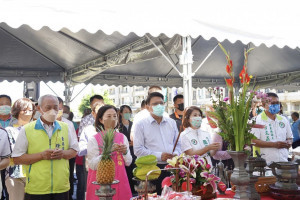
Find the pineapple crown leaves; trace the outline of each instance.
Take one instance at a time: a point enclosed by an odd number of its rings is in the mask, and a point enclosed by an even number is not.
[[[100,158],[104,160],[107,159],[111,159],[111,155],[113,148],[112,148],[114,143],[114,139],[116,134],[115,133],[115,129],[108,129],[106,132],[102,127],[100,132],[97,127],[97,129],[100,133],[102,138],[102,145],[98,145],[100,146],[98,147],[102,149],[102,158]]]

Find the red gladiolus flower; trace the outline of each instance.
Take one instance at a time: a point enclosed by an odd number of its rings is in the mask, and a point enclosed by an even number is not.
[[[233,65],[233,63],[231,59],[230,61],[230,67],[234,66]]]
[[[248,84],[250,82],[250,78],[248,74],[247,72],[246,74],[246,70],[244,65],[243,68],[239,75],[239,77],[241,80],[242,85],[244,82]]]
[[[232,87],[233,85],[232,79],[226,79],[226,82],[228,86]]]
[[[231,72],[231,68],[228,64],[226,67],[226,71],[229,75]]]

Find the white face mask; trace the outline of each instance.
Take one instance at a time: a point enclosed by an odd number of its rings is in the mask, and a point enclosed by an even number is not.
[[[59,118],[61,118],[63,115],[63,110],[58,110],[57,116],[56,119]]]
[[[66,118],[67,120],[69,118],[69,114],[65,113],[63,113],[62,117]]]
[[[42,114],[38,111],[36,111],[34,117],[34,119],[38,119],[41,115]]]
[[[44,119],[49,122],[54,122],[57,118],[58,112],[56,110],[52,109],[46,112],[42,111],[43,112],[42,115],[43,119]]]

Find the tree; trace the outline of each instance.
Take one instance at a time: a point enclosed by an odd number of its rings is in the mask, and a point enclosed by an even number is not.
[[[90,105],[90,98],[94,95],[96,94],[93,89],[92,89],[90,94],[88,94],[83,97],[79,106],[78,109],[81,114],[83,114],[85,109],[90,108],[91,108]],[[109,94],[107,90],[102,94],[99,94],[104,98],[104,102],[105,104],[114,105],[114,103],[109,97],[108,98]]]

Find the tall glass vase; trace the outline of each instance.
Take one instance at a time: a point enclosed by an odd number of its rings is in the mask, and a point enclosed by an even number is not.
[[[249,199],[247,192],[247,189],[250,183],[250,179],[249,175],[245,169],[245,162],[248,156],[245,152],[229,151],[228,152],[232,158],[233,159],[235,168],[234,167],[233,172],[230,179],[233,184],[236,185],[236,189],[234,198],[237,199],[241,199],[245,200]]]

